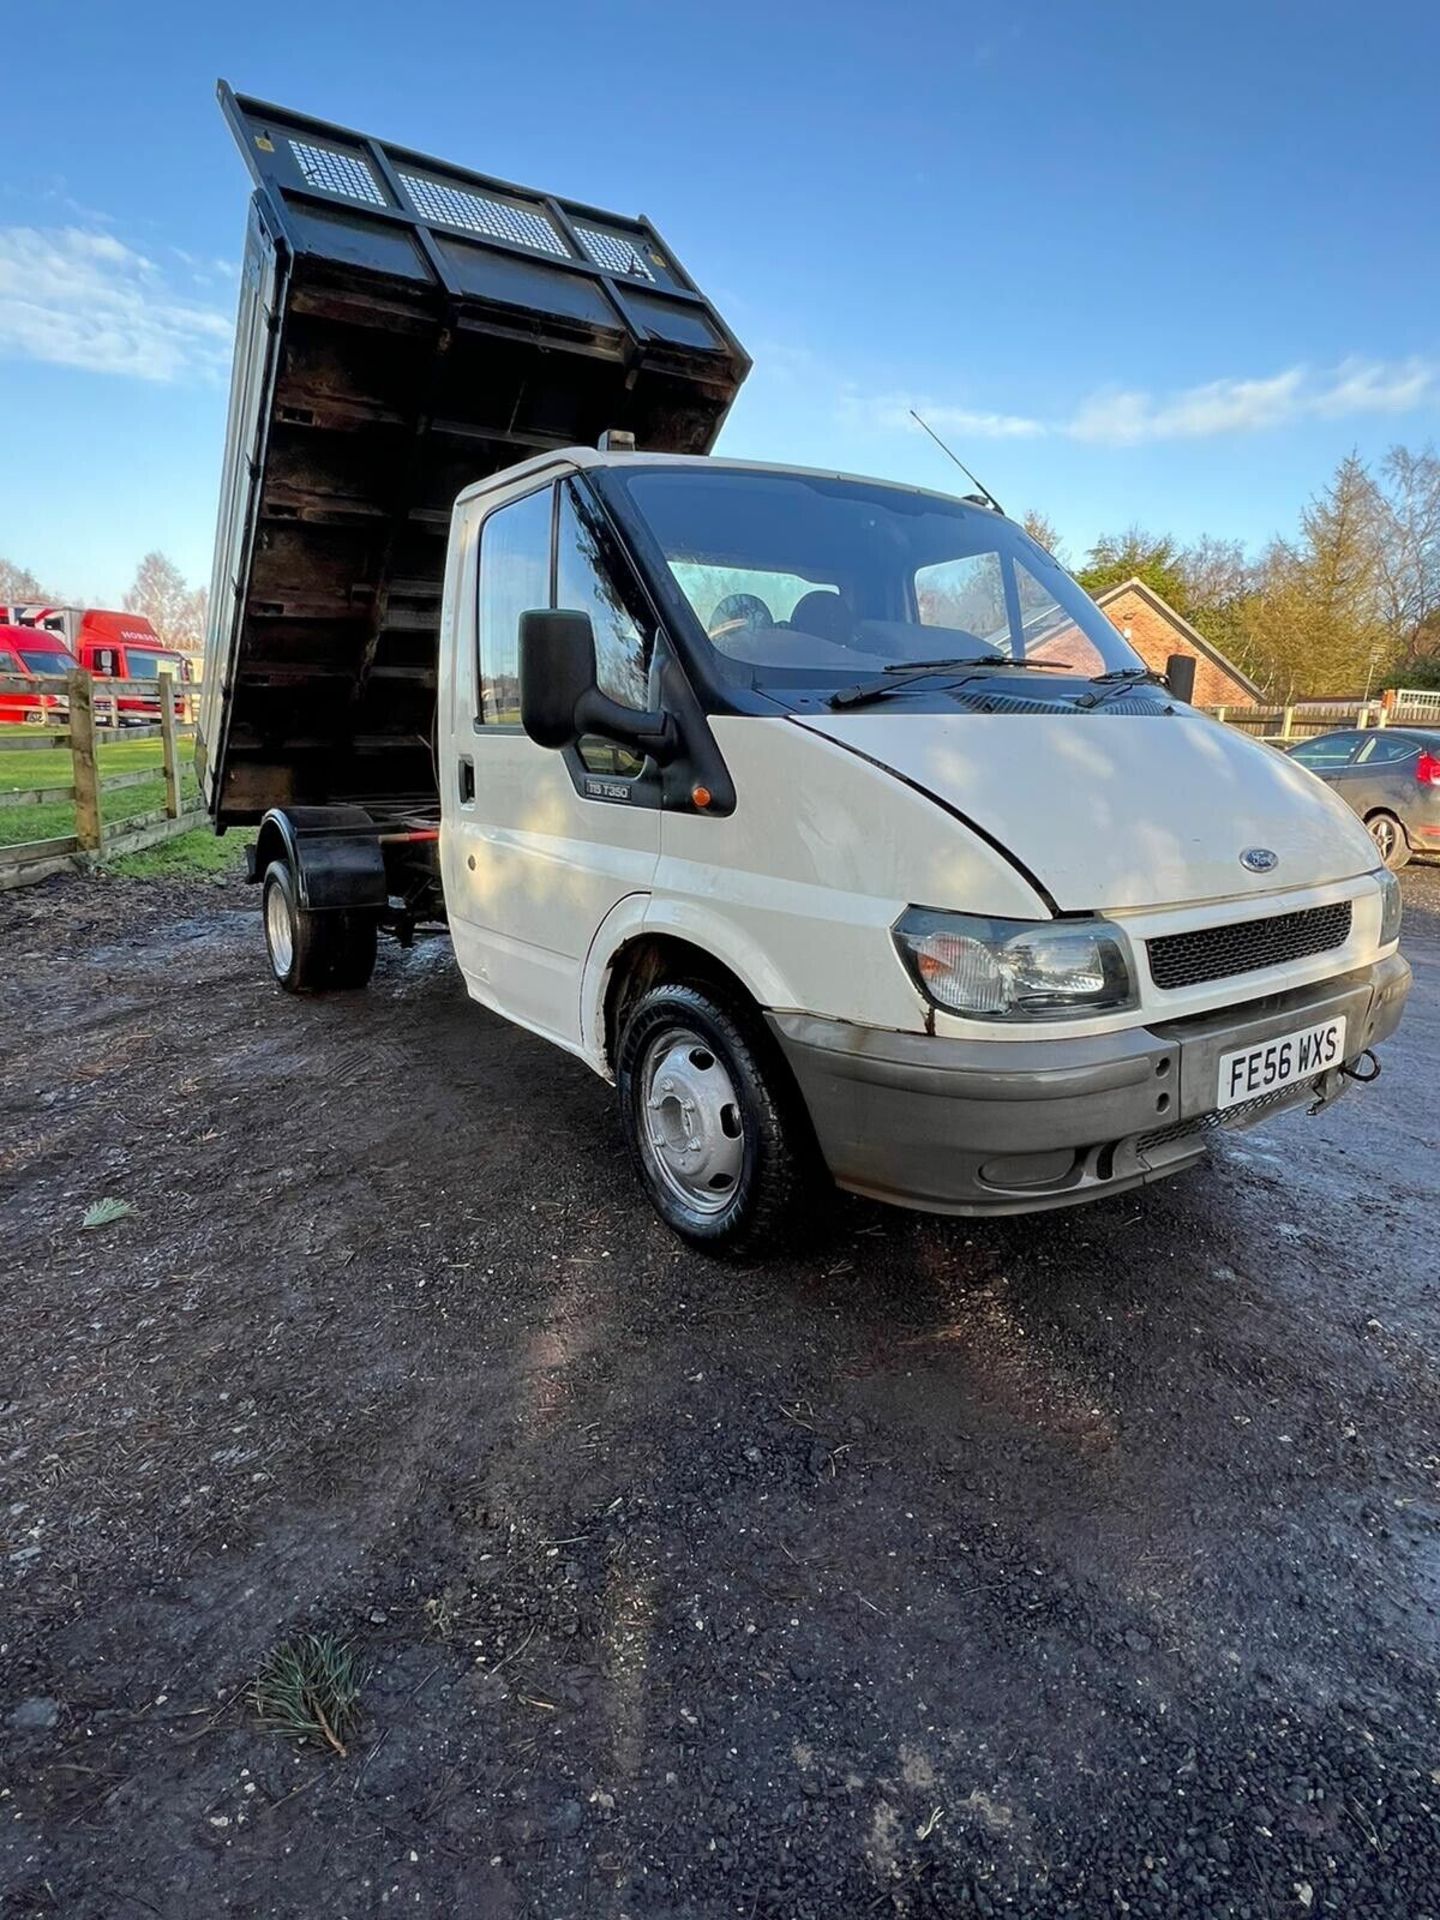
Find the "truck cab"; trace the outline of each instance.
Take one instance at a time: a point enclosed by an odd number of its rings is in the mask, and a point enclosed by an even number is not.
[[[1214,1134],[1295,1104],[1327,1105],[1399,1019],[1410,975],[1397,950],[1399,894],[1365,834],[1322,786],[1173,697],[1051,556],[991,506],[833,473],[573,449],[470,488],[455,509],[441,659],[441,875],[456,955],[472,996],[571,1051],[616,1083],[636,1164],[663,1216],[693,1240],[723,1240],[771,1210],[760,1170],[804,1163],[869,1196],[937,1211],[995,1213],[1059,1206],[1141,1184],[1201,1158]]]
[[[128,691],[108,695],[100,702],[99,717],[119,727],[156,725],[160,717],[159,680],[168,676],[179,700],[188,676],[184,656],[164,643],[144,615],[87,608],[80,613],[74,640],[81,664],[100,681],[109,680],[132,683]],[[155,693],[142,690],[147,683],[155,683]]]
[[[0,724],[23,724],[37,726],[62,722],[68,714],[68,698],[65,688],[66,676],[79,665],[61,636],[22,625],[0,624],[0,676],[17,677],[33,684],[33,690],[0,692]]]

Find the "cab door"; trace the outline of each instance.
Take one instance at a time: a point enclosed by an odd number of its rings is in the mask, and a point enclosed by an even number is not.
[[[620,899],[650,891],[659,854],[658,790],[641,763],[602,741],[586,741],[564,754],[539,747],[525,736],[519,718],[518,627],[522,612],[551,605],[586,611],[593,621],[599,684],[616,699],[643,709],[656,632],[625,559],[593,497],[569,480],[497,500],[480,518],[473,579],[475,646],[470,660],[455,659],[449,751],[443,758],[442,872],[455,952],[473,995],[508,1017],[578,1051],[581,1045],[580,988],[584,963],[597,928]],[[456,591],[470,591],[462,566]],[[457,640],[469,623],[456,620]]]

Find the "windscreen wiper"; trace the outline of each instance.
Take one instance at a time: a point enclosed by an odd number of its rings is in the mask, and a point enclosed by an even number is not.
[[[1092,677],[1092,682],[1100,691],[1083,697],[1075,703],[1078,708],[1091,709],[1097,708],[1110,698],[1123,692],[1147,685],[1168,686],[1164,676],[1144,667],[1115,669]]]
[[[1069,662],[1029,659],[1011,659],[994,655],[981,656],[948,658],[917,662],[898,662],[884,669],[882,677],[839,690],[829,698],[828,704],[833,708],[851,708],[886,698],[936,673],[964,670],[967,679],[976,669],[1073,671]]]

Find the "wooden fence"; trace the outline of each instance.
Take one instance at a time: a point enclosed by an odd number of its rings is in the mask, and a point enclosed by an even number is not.
[[[1205,709],[1213,718],[1256,737],[1288,741],[1306,739],[1334,729],[1384,727],[1390,718],[1379,701],[1346,703],[1328,701],[1283,705],[1222,706]]]
[[[0,725],[0,754],[22,749],[37,752],[37,781],[19,790],[0,791],[0,809],[70,803],[74,833],[0,846],[0,891],[61,872],[86,868],[103,859],[134,852],[205,823],[204,811],[187,803],[183,788],[186,763],[193,754],[193,701],[166,674],[149,681],[98,680],[85,671],[75,671],[66,680],[67,713],[59,726]],[[105,774],[100,757],[107,745],[157,739],[162,742],[161,767]],[[163,781],[164,806],[106,824],[105,795],[158,780]],[[159,704],[159,724],[121,725],[121,700],[136,697]],[[39,754],[56,749],[69,751],[72,777],[64,784],[47,783]],[[0,694],[35,696],[38,687],[32,678],[0,675]]]

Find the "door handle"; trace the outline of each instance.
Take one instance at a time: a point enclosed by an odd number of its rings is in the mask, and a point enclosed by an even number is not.
[[[459,798],[462,804],[474,802],[476,793],[474,762],[472,756],[460,755],[458,763]]]

